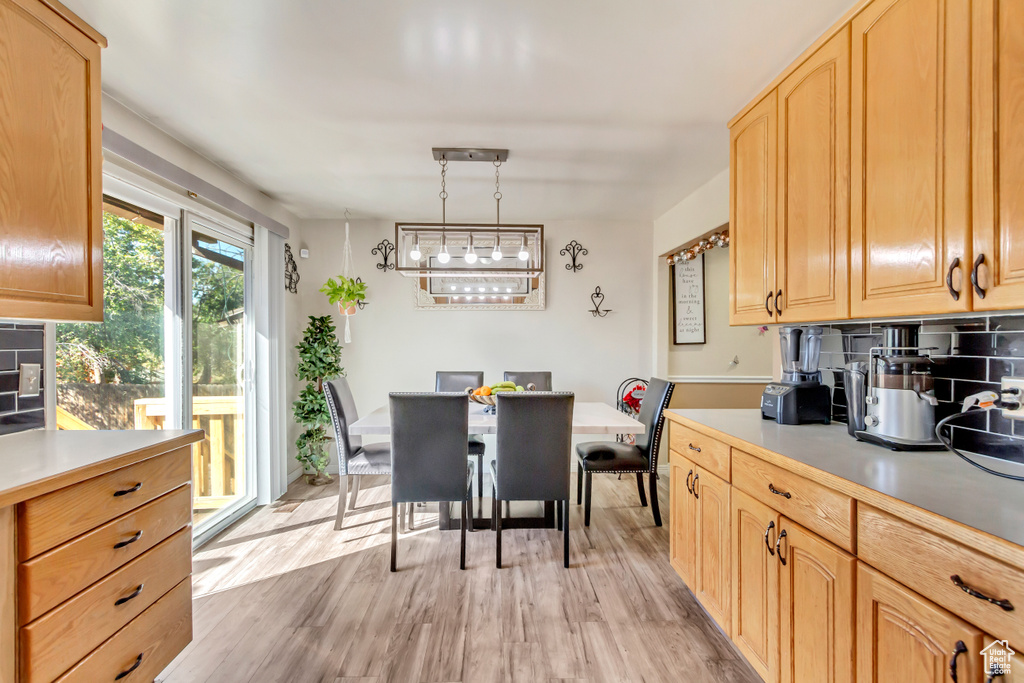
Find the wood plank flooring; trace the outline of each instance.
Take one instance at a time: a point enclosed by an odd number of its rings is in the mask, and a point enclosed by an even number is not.
[[[562,536],[556,530],[515,530],[503,532],[503,569],[494,567],[494,532],[480,531],[467,535],[467,570],[458,570],[459,532],[436,529],[436,511],[417,514],[415,531],[399,536],[398,573],[388,572],[390,525],[389,479],[364,477],[358,508],[349,511],[344,531],[332,530],[339,485],[316,488],[297,481],[280,502],[255,511],[199,550],[194,557],[194,641],[157,679],[166,682],[325,682],[329,683],[538,681],[752,683],[761,681],[690,595],[668,563],[668,527],[655,528],[649,508],[640,508],[634,479],[595,476],[592,527],[583,528],[583,506],[571,505],[571,569],[562,568]],[[660,487],[663,518],[668,521],[667,475],[662,476]]]

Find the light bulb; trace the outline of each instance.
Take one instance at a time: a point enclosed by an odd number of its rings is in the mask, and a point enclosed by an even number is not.
[[[446,236],[442,235],[442,243],[441,250],[437,257],[438,262],[442,264],[447,264],[450,260],[450,255],[447,248]]]
[[[417,233],[415,240],[413,248],[409,254],[410,259],[418,262],[422,257],[422,252],[420,251],[418,235]]]
[[[496,237],[495,240],[494,248],[491,254],[492,260],[496,262],[501,260],[503,257],[500,246],[500,238]]]
[[[526,249],[525,235],[523,235],[521,239],[521,243],[520,248],[518,255],[518,259],[525,262],[529,260],[530,256],[529,252]]]
[[[470,234],[469,241],[464,259],[466,263],[471,264],[475,263],[477,260],[477,254],[475,253],[474,240],[473,236],[474,235]]]

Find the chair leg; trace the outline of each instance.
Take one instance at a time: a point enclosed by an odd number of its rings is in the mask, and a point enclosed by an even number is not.
[[[466,550],[466,539],[467,527],[470,517],[468,514],[468,506],[471,504],[469,500],[463,500],[461,504],[461,535],[460,558],[460,570],[465,570]]]
[[[415,503],[407,503],[408,511],[408,523],[407,528],[410,532],[414,530],[414,515]]]
[[[570,565],[569,556],[569,500],[567,499],[559,502],[563,511],[564,527],[563,525],[564,545],[564,567],[568,569]]]
[[[391,557],[390,572],[397,572],[397,531],[399,522],[398,505],[393,502],[392,507],[391,543]]]
[[[643,480],[643,473],[637,473],[636,476],[637,483],[640,501],[642,507],[647,507],[647,498],[646,498]]]
[[[496,497],[496,494],[492,486],[492,506],[491,529],[496,531],[496,520],[498,517],[499,509]]]
[[[585,526],[589,527],[590,523],[591,515],[592,480],[592,472],[586,472],[585,491]]]
[[[582,462],[578,463],[577,476],[577,499],[576,504],[579,505],[582,503],[583,484],[583,478],[584,474]]]
[[[335,531],[342,530],[346,509],[346,505],[348,494],[348,481],[349,477],[344,475],[339,475],[339,499],[335,525]]]
[[[354,510],[357,506],[357,497],[360,487],[361,479],[361,475],[352,475],[352,482],[351,499],[349,505]]]
[[[479,516],[483,516],[483,491],[484,479],[483,464],[484,454],[478,455],[477,470],[477,493],[479,512]]]
[[[499,570],[502,564],[501,553],[501,514],[495,516],[496,544],[496,566]],[[500,511],[500,504],[496,504],[497,509]]]
[[[556,505],[556,527],[558,531],[561,531],[563,527],[563,513],[561,501],[553,501]]]
[[[657,479],[658,475],[655,471],[650,474],[650,494],[652,510],[656,526],[661,527],[662,523],[658,500]]]

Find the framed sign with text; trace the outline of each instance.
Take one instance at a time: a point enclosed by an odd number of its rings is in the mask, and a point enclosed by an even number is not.
[[[671,265],[672,332],[674,345],[699,344],[706,344],[704,253],[691,260]]]

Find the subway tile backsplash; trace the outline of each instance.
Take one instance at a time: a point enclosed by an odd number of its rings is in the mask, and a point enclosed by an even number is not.
[[[36,428],[41,428],[45,425],[44,410],[44,393],[48,387],[42,386],[38,397],[18,397],[19,366],[24,363],[36,363],[43,364],[44,328],[42,324],[27,324],[0,322],[0,435]]]
[[[960,411],[964,398],[976,392],[988,389],[998,391],[1001,376],[1024,376],[1024,315],[994,315],[955,319],[932,319],[916,321],[876,321],[826,325],[820,362],[823,380],[833,388],[833,420],[846,422],[846,405],[842,373],[845,363],[869,359],[870,348],[882,345],[882,327],[893,324],[920,323],[919,343],[923,347],[933,347],[931,354],[934,361],[935,389],[938,402],[937,420]],[[995,409],[960,418],[952,428],[953,444],[961,449],[1024,463],[1024,422],[1005,420]]]

